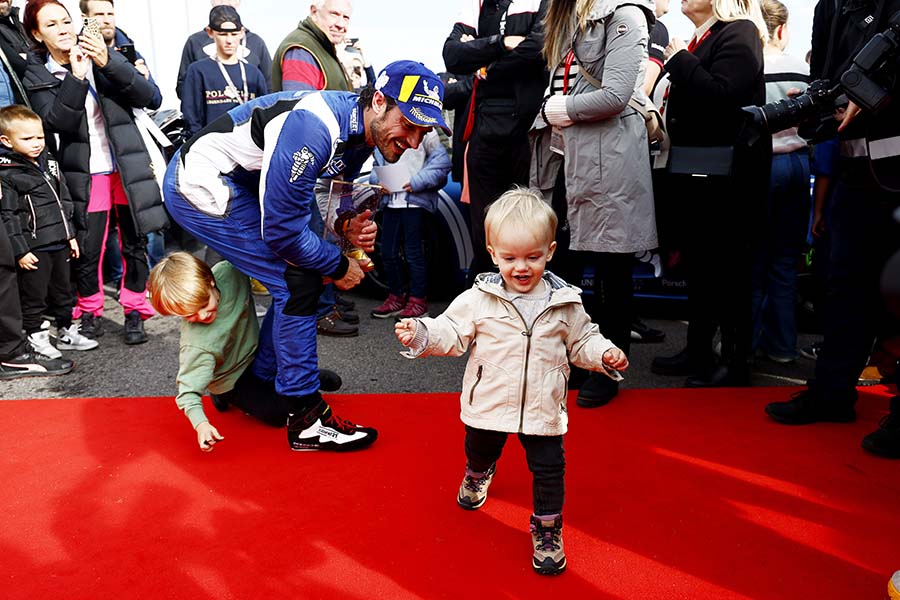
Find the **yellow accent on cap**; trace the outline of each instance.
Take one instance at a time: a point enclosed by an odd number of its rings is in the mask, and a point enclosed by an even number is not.
[[[396,100],[403,102],[408,102],[418,83],[420,78],[418,75],[406,75],[404,78],[398,98]]]

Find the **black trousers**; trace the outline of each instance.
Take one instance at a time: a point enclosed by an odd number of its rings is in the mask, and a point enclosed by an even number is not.
[[[688,232],[684,239],[684,253],[688,286],[688,319],[687,349],[694,365],[712,366],[714,362],[712,343],[716,330],[721,329],[722,364],[747,369],[752,337],[752,302],[751,291],[752,269],[751,232],[757,230],[762,213],[760,201],[734,189],[740,180],[728,178],[694,178],[688,177],[688,184],[679,186],[679,199],[685,206]]]
[[[25,350],[25,337],[22,332],[22,320],[17,278],[17,265],[5,227],[0,226],[0,360],[6,360],[22,354]]]
[[[564,482],[565,464],[563,436],[541,436],[518,434],[519,440],[525,450],[528,467],[533,477],[533,494],[534,514],[542,516],[562,513],[564,498]],[[499,459],[509,434],[504,432],[484,430],[466,426],[465,450],[468,468],[476,472],[484,472]]]
[[[286,398],[276,393],[274,380],[267,381],[254,376],[252,366],[248,366],[236,383],[234,389],[216,396],[221,399],[236,407],[245,413],[256,418],[265,423],[277,427],[285,427],[289,411]]]
[[[480,273],[494,270],[494,266],[486,249],[486,239],[484,227],[485,212],[490,204],[516,184],[527,186],[529,177],[530,153],[527,135],[516,135],[500,140],[486,140],[480,136],[477,127],[468,143],[468,148],[466,158],[470,207],[471,234],[474,256],[470,271],[470,280]]]
[[[865,366],[876,336],[887,329],[896,328],[896,319],[888,315],[879,287],[880,276],[886,262],[900,247],[900,229],[891,214],[900,203],[900,194],[885,192],[872,180],[866,165],[845,164],[839,176],[832,201],[831,238],[823,321],[823,345],[816,364],[815,377],[817,389],[822,390],[824,402],[834,405],[852,406],[857,397],[856,386],[859,375]]]
[[[85,238],[81,248],[81,255],[76,264],[76,282],[79,295],[83,298],[102,292],[101,285],[102,270],[100,265],[104,249],[104,242],[109,228],[110,212],[101,211],[88,213],[88,234]],[[147,254],[147,237],[138,234],[128,205],[114,204],[111,210],[115,212],[121,242],[122,254],[125,264],[124,287],[134,292],[141,293],[145,292],[149,269]]]
[[[36,270],[18,269],[18,283],[22,316],[22,326],[27,334],[35,333],[40,330],[44,314],[55,319],[56,327],[69,327],[72,322],[72,312],[74,301],[71,285],[70,249],[67,243],[63,248],[47,252],[39,250],[31,251],[39,260]]]

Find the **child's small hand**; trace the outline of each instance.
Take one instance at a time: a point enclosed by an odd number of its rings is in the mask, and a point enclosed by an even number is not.
[[[74,238],[69,241],[70,249],[70,257],[77,259],[80,257],[80,249],[78,243]]]
[[[18,266],[24,270],[37,270],[37,266],[39,259],[32,253],[30,252],[20,258],[18,262]]]
[[[220,435],[218,431],[208,422],[203,422],[197,426],[196,430],[198,442],[202,452],[210,452],[213,450],[216,443],[224,440],[224,437]]]
[[[417,324],[415,320],[411,319],[403,319],[395,324],[395,333],[400,343],[407,347],[411,345],[416,333]]]
[[[629,363],[625,354],[620,348],[610,348],[603,354],[602,359],[603,363],[609,367],[618,371],[623,371],[628,367]]]

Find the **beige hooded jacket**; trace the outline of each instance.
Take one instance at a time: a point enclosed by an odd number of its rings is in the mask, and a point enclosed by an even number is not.
[[[602,361],[603,352],[615,346],[600,333],[583,308],[579,289],[546,271],[544,278],[551,290],[550,303],[529,328],[506,294],[499,273],[486,273],[478,276],[474,286],[455,299],[443,314],[436,318],[424,318],[416,320],[427,329],[427,345],[418,356],[459,356],[471,349],[463,381],[461,399],[461,419],[465,424],[481,429],[533,435],[563,435],[567,430],[566,395],[571,362],[582,368],[603,372],[614,378],[620,378],[615,371],[608,372]]]

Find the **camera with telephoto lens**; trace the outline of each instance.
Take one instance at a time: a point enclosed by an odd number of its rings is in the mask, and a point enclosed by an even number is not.
[[[838,122],[834,117],[834,112],[851,100],[865,111],[876,114],[888,106],[892,100],[897,78],[898,62],[900,55],[900,11],[891,17],[886,31],[875,35],[854,58],[851,67],[840,76],[840,84],[834,85],[826,80],[813,81],[805,92],[797,96],[760,106],[744,107],[754,125],[768,132],[775,133],[797,125],[799,136],[818,142],[836,136]]]
[[[759,106],[743,107],[744,111],[750,114],[754,125],[763,130],[773,133],[796,126],[799,128],[798,134],[807,139],[823,140],[836,136],[838,123],[834,115],[834,111],[847,103],[840,86],[832,86],[828,80],[818,80],[811,83],[806,91],[796,96]]]

